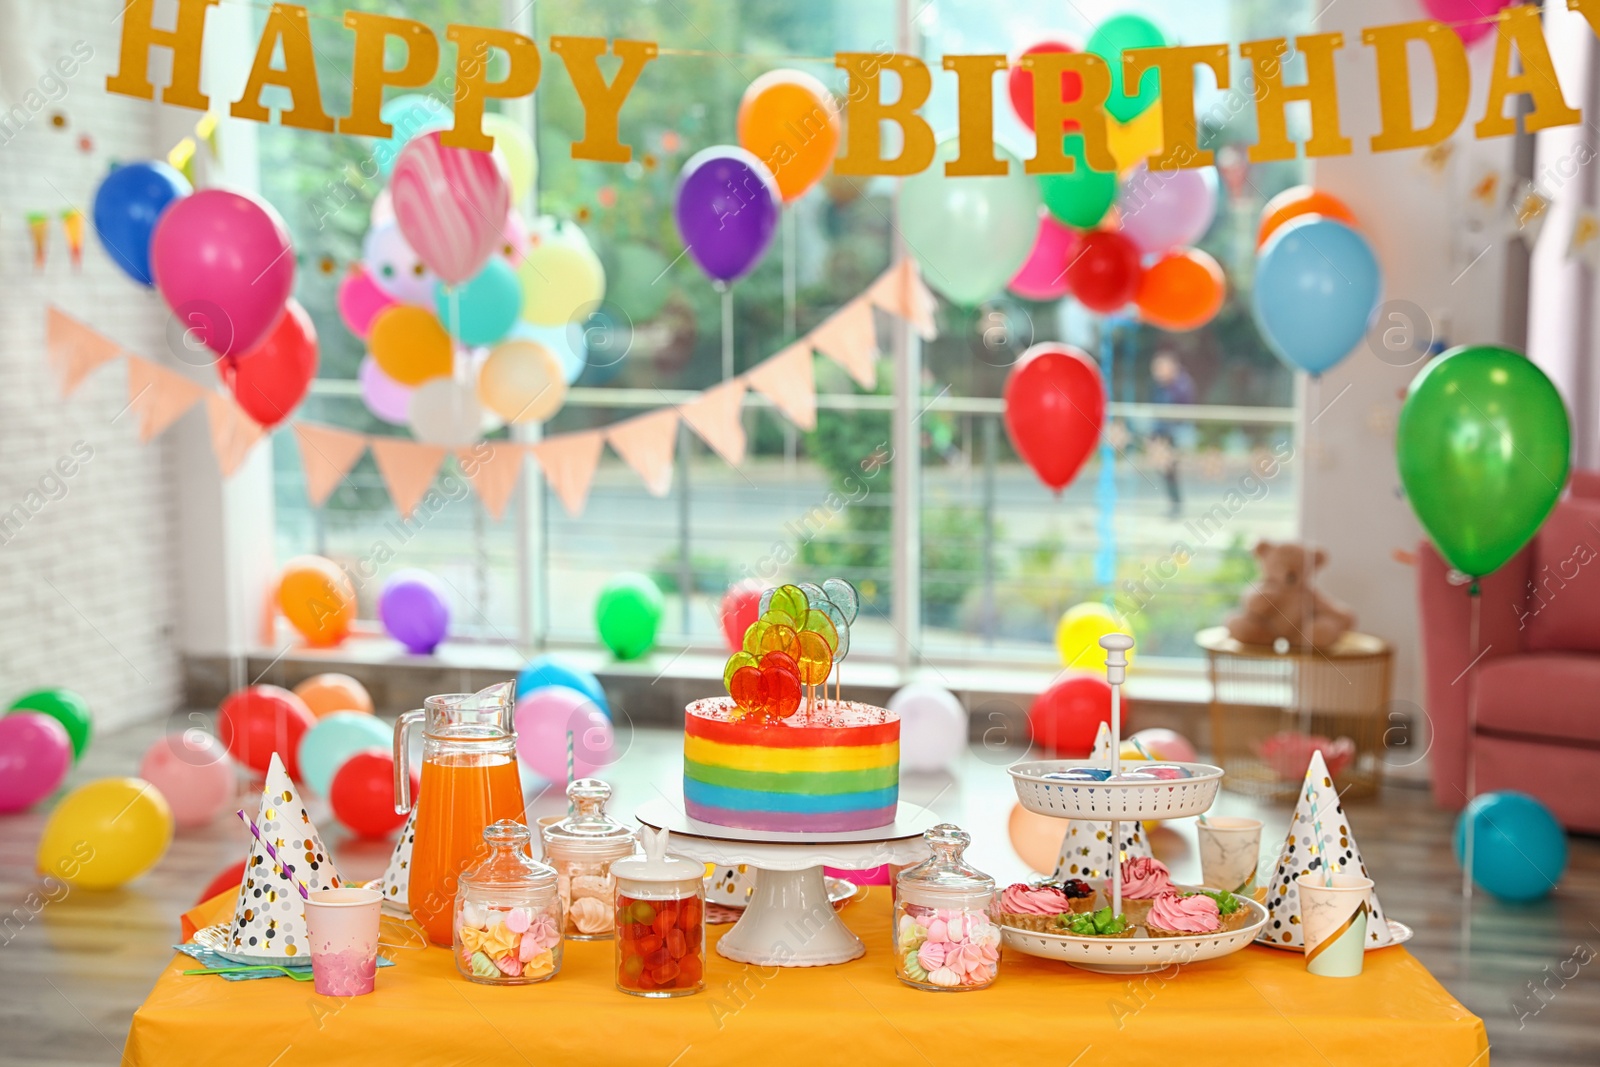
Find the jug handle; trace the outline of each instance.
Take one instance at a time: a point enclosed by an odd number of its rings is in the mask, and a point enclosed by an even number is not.
[[[407,741],[410,728],[422,722],[425,716],[425,710],[418,709],[401,714],[397,720],[394,729],[393,754],[394,771],[395,811],[399,814],[408,814],[413,810],[414,800],[411,794],[409,748]]]

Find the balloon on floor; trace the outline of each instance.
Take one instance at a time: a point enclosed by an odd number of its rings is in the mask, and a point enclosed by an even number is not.
[[[318,719],[302,737],[297,748],[298,777],[314,792],[325,797],[329,796],[334,778],[345,762],[358,753],[374,747],[382,748],[392,743],[393,733],[390,726],[372,715],[351,711],[340,711]]]
[[[1028,721],[1033,741],[1049,754],[1075,758],[1088,757],[1101,722],[1109,724],[1111,718],[1111,687],[1101,676],[1084,673],[1069,673],[1036,698],[1028,712]]]
[[[71,741],[73,762],[77,761],[87,748],[93,733],[93,716],[87,700],[70,689],[52,687],[40,689],[27,693],[13,701],[8,712],[29,711],[40,713],[54,719],[62,725]]]
[[[328,795],[333,812],[338,821],[357,835],[366,838],[383,838],[395,833],[405,822],[408,815],[395,813],[394,804],[395,767],[392,751],[380,746],[356,752],[343,761],[331,779]],[[415,796],[420,785],[420,777],[413,771],[411,775],[411,795]]]
[[[933,684],[918,682],[903,687],[890,697],[887,708],[900,716],[900,754],[902,772],[944,770],[957,761],[966,747],[968,738],[968,715],[960,701],[946,689]]]
[[[1568,845],[1564,830],[1549,809],[1534,797],[1519,792],[1501,791],[1476,796],[1457,819],[1453,843],[1457,864],[1464,864],[1468,846],[1467,837],[1471,832],[1471,872],[1473,882],[1501,900],[1518,903],[1541,900],[1557,886],[1568,864]]]
[[[157,788],[170,805],[175,825],[180,828],[194,828],[207,825],[229,808],[234,798],[236,784],[234,763],[223,744],[217,737],[199,730],[173,731],[153,742],[145,751],[139,767],[139,776]]]
[[[301,698],[313,715],[319,718],[340,711],[350,711],[373,714],[374,704],[367,690],[357,679],[343,673],[325,673],[311,677],[294,687],[293,692]]]
[[[1098,641],[1109,634],[1131,632],[1126,623],[1111,607],[1099,602],[1085,602],[1068,609],[1060,618],[1055,635],[1056,646],[1063,667],[1076,670],[1098,671],[1104,667],[1106,654]],[[1126,657],[1131,666],[1134,658],[1131,650]]]
[[[391,575],[385,580],[379,600],[379,616],[387,632],[413,654],[430,655],[448,634],[451,617],[446,588],[442,582],[427,571],[416,569],[404,569]]]
[[[640,658],[653,648],[664,609],[663,597],[658,587],[646,575],[630,572],[617,575],[607,582],[597,598],[595,609],[595,624],[601,640],[620,661]]]
[[[719,609],[719,623],[727,648],[733,652],[741,651],[744,634],[760,615],[760,599],[766,587],[762,583],[752,580],[746,580],[733,584],[724,594]]]
[[[107,778],[90,782],[72,791],[54,808],[46,824],[37,849],[36,866],[39,873],[56,877],[76,887],[88,889],[113,889],[140,876],[161,861],[170,844],[175,826],[171,809],[158,789],[140,778]]]
[[[266,774],[273,752],[280,755],[291,778],[300,779],[298,755],[301,740],[316,722],[306,705],[292,692],[274,685],[256,685],[231,693],[220,706],[217,724],[218,736],[230,755],[242,765],[261,774]]]
[[[563,686],[546,686],[518,699],[515,711],[516,745],[521,760],[548,782],[567,782],[567,746],[569,735],[572,741],[574,778],[588,777],[620,756],[615,750],[611,721],[585,693]]]
[[[72,743],[66,730],[55,718],[34,711],[21,711],[0,717],[0,814],[23,811],[53,793],[65,779],[73,763]]]
[[[546,654],[533,659],[518,673],[516,691],[519,698],[527,697],[540,689],[551,686],[563,686],[584,693],[609,719],[611,711],[604,689],[595,674],[566,657],[556,654]]]
[[[312,647],[331,647],[343,642],[355,617],[357,603],[354,585],[341,567],[324,557],[307,555],[290,559],[284,566],[280,576],[276,597],[279,608],[290,623]]]

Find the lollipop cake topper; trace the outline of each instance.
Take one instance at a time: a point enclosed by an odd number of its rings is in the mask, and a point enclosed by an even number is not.
[[[829,578],[820,586],[811,583],[789,584],[765,591],[759,603],[760,617],[746,629],[741,649],[728,658],[723,676],[726,688],[735,701],[734,717],[771,722],[788,719],[805,705],[816,707],[818,685],[823,687],[822,699],[826,702],[826,681],[849,650],[849,626],[858,613],[859,597],[853,585],[841,578]],[[836,679],[834,702],[839,700],[839,679]]]

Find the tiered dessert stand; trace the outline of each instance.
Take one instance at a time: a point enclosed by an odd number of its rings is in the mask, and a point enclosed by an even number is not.
[[[1107,652],[1107,679],[1112,688],[1110,780],[1099,782],[1060,781],[1044,777],[1051,773],[1104,766],[1099,760],[1031,761],[1014,765],[1009,772],[1023,808],[1056,818],[1110,821],[1112,849],[1119,847],[1123,821],[1173,819],[1203,814],[1212,805],[1225,772],[1219,767],[1196,763],[1166,763],[1186,770],[1190,777],[1155,781],[1116,781],[1121,772],[1121,688],[1133,639],[1126,634],[1110,634],[1098,642]],[[1250,910],[1250,921],[1238,929],[1203,935],[1175,937],[1098,937],[1039,932],[1002,926],[1004,941],[1010,947],[1032,955],[1064,961],[1082,969],[1111,974],[1138,973],[1225,956],[1248,946],[1267,922],[1266,908],[1252,900],[1239,896],[1240,905]],[[1111,907],[1118,917],[1123,913],[1120,855],[1114,854],[1110,866]]]

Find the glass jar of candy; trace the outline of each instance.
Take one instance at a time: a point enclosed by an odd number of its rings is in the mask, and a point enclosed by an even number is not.
[[[933,855],[928,860],[898,873],[893,911],[895,968],[900,981],[919,989],[934,991],[961,991],[985,988],[997,978],[1001,945],[1001,931],[991,918],[996,883],[990,876],[967,865],[961,856],[971,840],[969,835],[952,824],[940,824],[924,833]]]
[[[570,783],[567,792],[573,811],[565,818],[541,828],[546,862],[555,869],[566,922],[564,937],[575,940],[604,940],[614,935],[615,881],[610,869],[614,861],[633,854],[637,845],[634,831],[607,817],[604,808],[611,795],[611,787],[599,779],[585,778]]]
[[[615,915],[616,988],[628,994],[655,998],[674,997],[701,992],[705,987],[704,864],[666,854],[667,832],[645,828],[641,833],[645,854],[615,861],[610,868],[616,880]]]
[[[453,918],[453,949],[458,970],[471,981],[496,985],[517,985],[545,981],[559,972],[562,961],[562,909],[555,870],[528,855],[532,832],[522,823],[503,819],[485,828],[483,838],[491,850],[488,858],[460,877]]]

